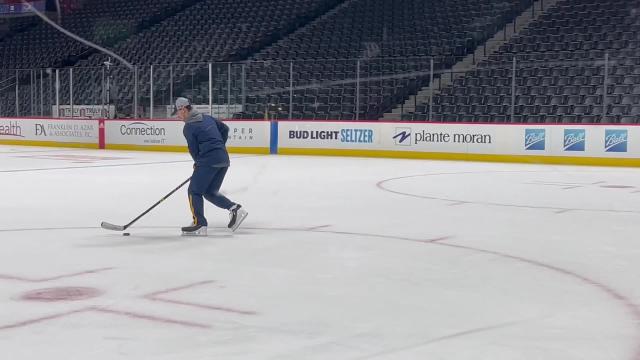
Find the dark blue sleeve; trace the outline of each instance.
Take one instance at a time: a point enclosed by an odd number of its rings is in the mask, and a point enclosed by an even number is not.
[[[218,129],[222,137],[223,142],[225,145],[228,139],[229,128],[226,124],[219,120],[214,118],[215,121]]]
[[[197,160],[198,150],[198,144],[197,139],[191,125],[188,124],[184,126],[183,130],[183,134],[187,142],[188,148],[192,158],[195,162]]]

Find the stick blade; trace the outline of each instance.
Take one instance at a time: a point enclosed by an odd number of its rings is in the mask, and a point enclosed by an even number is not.
[[[125,230],[125,227],[120,225],[116,225],[106,222],[102,222],[100,226],[104,229],[116,231],[121,231]]]

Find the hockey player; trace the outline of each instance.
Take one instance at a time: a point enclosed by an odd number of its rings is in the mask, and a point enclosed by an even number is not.
[[[186,139],[189,151],[194,161],[193,173],[188,190],[189,201],[193,219],[192,225],[181,228],[184,235],[206,235],[208,223],[204,215],[204,206],[203,197],[218,207],[229,210],[230,219],[228,226],[232,231],[236,230],[249,213],[239,204],[233,202],[219,192],[230,163],[229,156],[225,146],[228,136],[229,127],[211,116],[202,114],[193,109],[190,102],[187,98],[180,97],[176,99],[174,112],[180,120],[184,121],[183,133]]]

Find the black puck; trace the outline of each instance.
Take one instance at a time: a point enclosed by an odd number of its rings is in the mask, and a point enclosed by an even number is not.
[[[126,232],[121,235],[125,236],[129,236],[131,234],[127,232]]]

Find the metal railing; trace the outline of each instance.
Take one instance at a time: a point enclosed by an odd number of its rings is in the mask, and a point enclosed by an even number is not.
[[[636,96],[640,88],[640,73],[635,69],[640,63],[640,58],[621,56],[631,52],[623,49],[610,54],[602,50],[575,52],[512,54],[494,54],[466,69],[452,71],[451,66],[463,58],[453,56],[400,58],[321,59],[256,61],[213,63],[160,64],[134,67],[133,71],[121,66],[81,67],[58,69],[0,70],[0,116],[54,116],[63,112],[79,115],[99,109],[100,114],[112,117],[168,117],[171,111],[171,105],[177,96],[186,96],[202,110],[221,117],[264,117],[362,120],[382,117],[383,113],[392,112],[386,118],[414,120],[486,121],[521,121],[530,115],[558,116],[575,115],[604,122],[611,116],[635,115]]]

